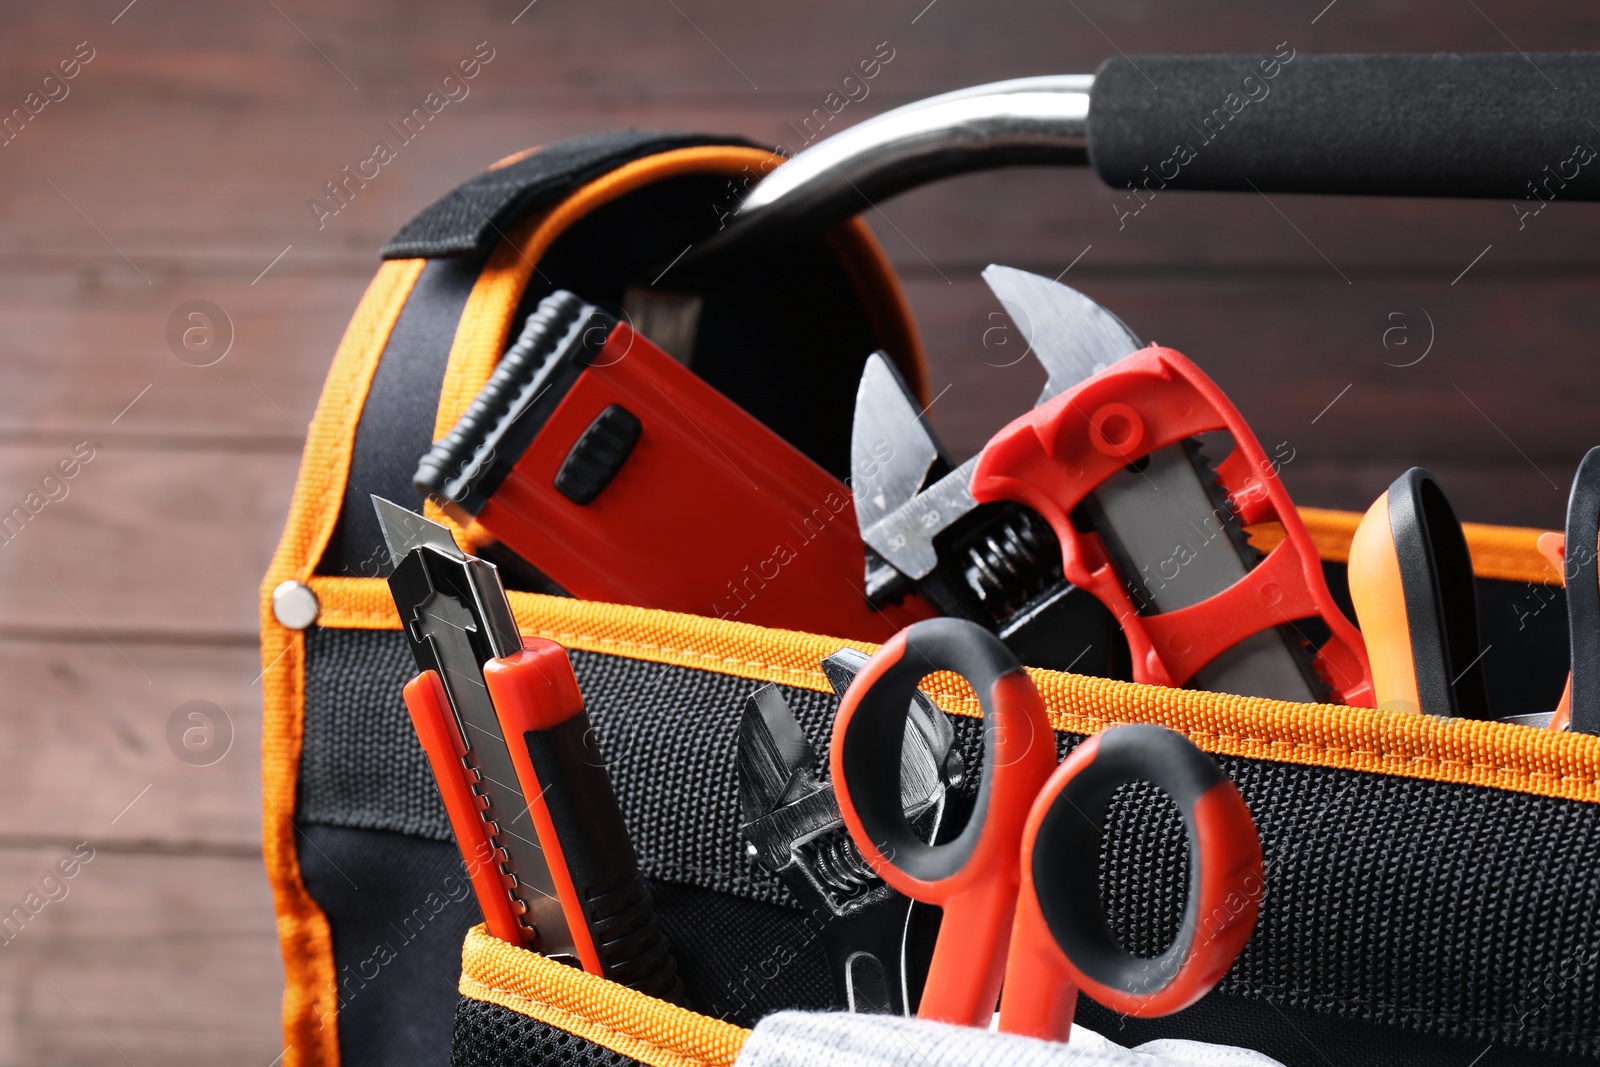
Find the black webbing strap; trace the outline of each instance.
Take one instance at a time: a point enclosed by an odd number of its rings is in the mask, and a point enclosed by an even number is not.
[[[751,143],[728,135],[629,132],[579,138],[544,147],[516,162],[479,175],[429,206],[401,228],[382,251],[385,258],[421,257],[430,259],[409,296],[381,357],[359,421],[339,523],[319,565],[319,573],[371,577],[388,573],[387,556],[368,496],[375,494],[420,511],[423,498],[412,482],[418,460],[432,444],[440,388],[460,316],[489,252],[525,213],[558,201],[580,186],[624,164],[670,149],[707,145],[747,145]]]
[[[423,497],[411,482],[419,457],[431,447],[443,377],[460,316],[484,262],[482,258],[436,260],[425,265],[396,322],[372,380],[358,424],[339,522],[319,565],[319,573],[371,578],[389,573],[387,554],[369,495],[376,494],[412,510],[421,511]]]
[[[512,223],[533,208],[558,201],[582,185],[631,161],[673,149],[706,145],[755,145],[745,139],[704,134],[627,131],[573,139],[543,148],[507,166],[481,174],[441,197],[400,229],[382,250],[383,258],[450,257],[489,253]]]

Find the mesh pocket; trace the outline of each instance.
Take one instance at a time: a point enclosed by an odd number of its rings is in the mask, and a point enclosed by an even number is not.
[[[637,1061],[550,1025],[494,1004],[463,997],[458,1006],[455,1020],[451,1062],[454,1067],[633,1067],[639,1067]]]

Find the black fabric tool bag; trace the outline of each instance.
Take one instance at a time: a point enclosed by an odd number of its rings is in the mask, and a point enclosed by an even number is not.
[[[541,1064],[727,1064],[737,1056],[753,1023],[779,1008],[828,1008],[834,996],[814,924],[775,880],[750,866],[740,837],[734,763],[738,715],[752,689],[779,684],[815,748],[825,753],[835,701],[818,661],[853,641],[545,595],[508,560],[503,569],[521,629],[567,645],[642,864],[687,984],[692,1009],[673,1007],[486,936],[427,764],[399,695],[414,671],[384,579],[388,564],[367,494],[423,509],[411,479],[417,460],[470,403],[532,304],[559,286],[617,305],[684,247],[708,241],[777,158],[732,138],[618,133],[515,155],[424,212],[396,236],[340,347],[312,425],[286,532],[262,589],[265,843],[288,979],[285,1064],[440,1063]],[[1078,1021],[1126,1045],[1165,1034],[1256,1048],[1287,1063],[1546,1064],[1600,1059],[1600,942],[1591,919],[1600,889],[1600,739],[1523,727],[1284,703],[1036,671],[1063,750],[1116,722],[1161,722],[1215,755],[1243,793],[1261,834],[1268,883],[1257,931],[1219,989],[1192,1008],[1163,1020],[1124,1020],[1081,1000]],[[821,198],[798,211],[808,221],[753,261],[708,277],[694,369],[829,470],[843,477],[855,387],[867,353],[886,349],[914,389],[922,389],[921,351],[891,271],[848,202]],[[1518,708],[1553,707],[1565,667],[1564,595],[1528,530],[1473,528],[1468,530],[1489,642],[1523,670],[1497,681]],[[1112,806],[1100,862],[1106,912],[1126,946],[1153,954],[1173,937],[1187,884],[1181,823],[1159,792],[1131,790]],[[872,195],[957,170],[1017,161],[1082,162],[1097,142],[1093,123],[1074,137],[1040,134],[1030,144],[863,180]],[[1384,162],[1342,160],[1338,191],[1484,194],[1457,151],[1433,188],[1391,186]],[[1303,510],[1337,593],[1357,515]],[[969,767],[979,766],[980,722],[971,696],[931,678],[927,689],[951,721]],[[1349,87],[1342,69],[1278,57],[1228,57],[1308,75],[1307,108]],[[1235,127],[1242,145],[1271,140],[1296,111]],[[1190,76],[1187,100],[1204,98],[1234,67],[1215,63]],[[1518,144],[1538,153],[1566,127],[1532,121]],[[1138,96],[1100,112],[1140,130]],[[1515,607],[1532,593],[1548,606],[1531,616]],[[1128,79],[1114,63],[1100,73],[1106,86]],[[759,362],[737,340],[763,338]]]

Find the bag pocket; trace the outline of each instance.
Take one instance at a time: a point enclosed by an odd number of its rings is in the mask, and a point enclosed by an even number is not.
[[[1081,999],[1078,1021],[1127,1046],[1166,1035],[1255,1048],[1288,1064],[1466,1062],[1493,1045],[1488,1063],[1551,1062],[1596,1055],[1600,954],[1588,916],[1600,858],[1600,739],[1500,723],[1441,719],[1336,706],[1298,705],[1035,671],[1062,752],[1111,724],[1152,721],[1179,731],[1215,757],[1240,788],[1258,825],[1266,858],[1267,887],[1255,936],[1217,990],[1191,1009],[1164,1019],[1126,1020]],[[823,1007],[829,992],[815,933],[778,883],[746,860],[739,830],[734,765],[737,724],[745,695],[764,682],[780,685],[814,747],[825,753],[835,698],[817,663],[845,641],[660,612],[513,594],[523,631],[567,644],[646,875],[651,879],[693,1001],[705,1016],[747,1024],[780,1007]],[[1107,915],[1125,946],[1152,956],[1171,940],[1179,920],[1188,872],[1177,810],[1155,789],[1132,787],[1112,804],[1099,863]],[[972,694],[935,675],[924,686],[949,716],[968,767],[980,766],[981,724]]]

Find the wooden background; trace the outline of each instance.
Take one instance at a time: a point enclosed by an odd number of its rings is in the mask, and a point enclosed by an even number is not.
[[[276,1018],[281,975],[259,849],[256,587],[281,526],[306,424],[330,355],[389,234],[420,207],[497,158],[527,145],[626,126],[730,131],[779,142],[884,41],[895,56],[834,128],[934,92],[1005,77],[1088,70],[1120,51],[1416,50],[1558,50],[1599,44],[1587,4],[1498,0],[1315,0],[1197,3],[1178,0],[909,0],[870,7],[842,0],[787,4],[689,0],[314,4],[301,0],[104,0],[90,4],[0,3],[0,113],[12,109],[83,41],[96,55],[0,156],[0,508],[19,503],[77,442],[91,441],[95,457],[0,554],[0,915],[25,904],[50,865],[85,840],[96,855],[0,952],[0,1064],[272,1063],[281,1050]],[[1164,194],[1119,230],[1111,192],[1084,173],[1021,170],[965,178],[888,202],[871,219],[903,274],[932,356],[933,421],[965,453],[1031,402],[1041,375],[981,345],[991,304],[977,272],[991,260],[1065,276],[1152,339],[1183,348],[1228,388],[1267,444],[1295,450],[1284,477],[1301,503],[1361,508],[1410,463],[1432,467],[1468,519],[1555,525],[1575,460],[1593,442],[1600,212],[1557,202],[1519,231],[1510,204]],[[306,204],[482,42],[495,50],[482,75],[321,231]],[[225,308],[235,336],[226,358],[202,369],[176,359],[164,336],[173,309],[194,298]],[[175,709],[197,699],[222,708],[232,747],[209,767],[180,762],[166,738]]]

